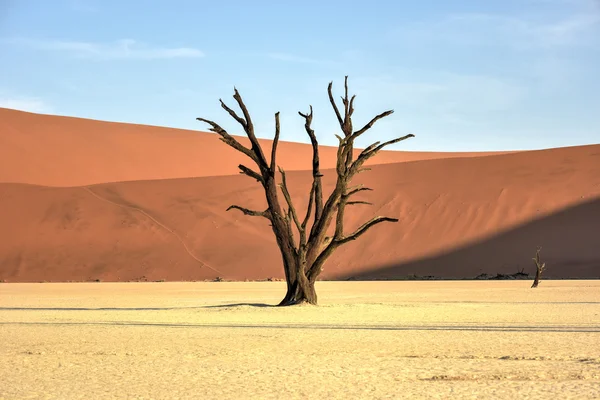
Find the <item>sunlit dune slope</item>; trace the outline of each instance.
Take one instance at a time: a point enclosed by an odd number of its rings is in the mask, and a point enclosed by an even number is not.
[[[216,134],[204,132],[58,116],[29,113],[0,107],[0,182],[23,183],[51,186],[74,186],[123,181],[230,175],[238,173],[237,164],[249,162],[247,158],[221,142]],[[312,147],[308,144],[281,142],[278,148],[278,162],[288,170],[302,170],[311,168]],[[380,154],[375,161],[379,164],[424,159],[477,156],[495,153],[444,153],[387,151]],[[322,168],[335,168],[336,148],[323,146],[320,152]],[[265,151],[270,151],[272,141],[262,140]],[[205,129],[205,125],[198,122],[198,129]],[[240,138],[241,142],[247,144],[247,138]]]
[[[359,175],[355,181],[374,188],[360,198],[373,202],[373,206],[356,205],[347,210],[346,231],[351,230],[376,214],[401,218],[399,223],[378,225],[359,240],[349,244],[331,258],[324,271],[323,278],[397,278],[412,274],[445,277],[471,277],[481,273],[513,273],[522,268],[533,273],[532,257],[538,244],[543,246],[542,255],[548,266],[547,277],[596,277],[600,274],[600,145],[594,145],[480,157],[429,160],[375,165],[371,171]],[[6,183],[0,185],[0,278],[9,281],[123,280],[142,279],[155,280],[242,279],[262,279],[283,276],[280,257],[267,220],[224,210],[233,203],[260,210],[265,207],[264,195],[257,183],[245,175],[109,183],[84,187],[58,188]],[[305,171],[289,172],[289,184],[298,208],[304,210],[311,180],[310,174]],[[325,170],[325,194],[333,188],[334,171]],[[178,165],[169,174],[188,172]],[[165,131],[166,141],[177,131]],[[195,139],[205,137],[194,132]]]

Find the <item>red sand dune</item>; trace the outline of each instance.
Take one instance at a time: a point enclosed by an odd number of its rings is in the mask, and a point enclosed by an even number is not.
[[[75,186],[122,181],[232,175],[239,172],[237,166],[241,163],[248,164],[247,157],[231,149],[219,140],[215,133],[130,124],[108,122],[76,118],[29,113],[0,107],[0,182],[26,183],[49,186]],[[281,142],[278,151],[279,164],[288,171],[311,168],[312,147],[307,144]],[[378,164],[425,159],[478,156],[497,153],[446,153],[386,151],[379,154],[376,160]],[[336,148],[323,146],[320,153],[322,168],[335,168]],[[272,142],[268,140],[261,140],[266,151],[270,151]],[[206,128],[205,124],[198,122],[198,128]],[[248,145],[247,137],[239,140]]]
[[[260,186],[248,177],[239,175],[168,179],[157,178],[198,175],[224,175],[223,170],[209,170],[211,164],[235,173],[236,154],[209,134],[23,113],[2,109],[0,180],[18,183],[0,183],[0,278],[9,281],[152,280],[249,279],[282,278],[281,259],[266,220],[224,210],[232,203],[259,209],[265,205]],[[535,246],[543,245],[542,257],[548,264],[547,277],[600,277],[600,145],[594,145],[478,157],[442,158],[396,163],[405,153],[381,155],[388,162],[358,176],[354,183],[364,183],[375,190],[364,195],[375,206],[356,206],[346,214],[348,231],[376,214],[399,217],[400,223],[380,225],[333,256],[325,268],[323,278],[397,278],[413,274],[443,277],[472,277],[480,273],[513,273],[522,268],[532,274]],[[311,179],[308,171],[289,172],[289,184],[298,208],[304,209]],[[304,168],[309,159],[308,145],[285,144],[281,147],[288,170]],[[66,140],[61,157],[51,159],[49,147]],[[334,171],[325,170],[325,193],[332,189]],[[135,146],[145,146],[143,153],[154,151],[161,164],[145,158]],[[24,161],[37,158],[37,166],[21,172]],[[89,185],[99,180],[138,179],[134,181]],[[22,150],[20,157],[10,156],[5,144]],[[69,141],[89,132],[88,140]],[[31,144],[45,137],[46,145]],[[74,171],[68,170],[78,161],[82,164]],[[110,145],[121,149],[112,154]],[[104,158],[111,154],[115,157],[109,162]],[[77,184],[73,187],[49,187]]]

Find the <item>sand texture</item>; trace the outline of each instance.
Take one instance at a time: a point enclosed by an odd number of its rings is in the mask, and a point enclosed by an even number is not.
[[[310,399],[389,398],[412,399],[482,398],[509,399],[600,399],[600,281],[543,281],[538,289],[529,289],[529,282],[454,282],[319,282],[317,287],[322,306],[272,307],[284,294],[283,282],[247,283],[134,283],[0,284],[0,399]]]

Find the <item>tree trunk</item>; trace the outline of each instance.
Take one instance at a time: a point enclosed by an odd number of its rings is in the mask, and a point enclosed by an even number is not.
[[[540,255],[541,247],[538,247],[535,258],[533,258],[533,260],[536,266],[536,273],[533,284],[532,284],[531,288],[537,288],[543,271],[545,268],[545,263],[541,263],[540,259]]]
[[[536,275],[533,283],[531,287],[532,288],[537,288],[539,283],[539,273],[536,272]]]
[[[315,305],[317,304],[317,296],[315,288],[315,283],[306,279],[304,280],[296,280],[292,282],[288,282],[288,290],[285,297],[279,304],[279,306],[286,306],[299,304],[304,303]]]
[[[543,269],[545,266],[545,262],[544,264],[540,266],[538,265],[536,269],[536,272],[533,284],[532,284],[531,288],[537,288],[540,280]]]

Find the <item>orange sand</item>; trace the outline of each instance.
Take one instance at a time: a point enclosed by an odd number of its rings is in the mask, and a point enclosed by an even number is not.
[[[0,183],[0,235],[0,279],[13,282],[102,280],[106,281],[149,280],[255,279],[284,276],[278,251],[267,221],[224,210],[232,203],[255,209],[264,208],[264,196],[259,185],[250,178],[237,174],[236,165],[245,159],[216,138],[216,134],[43,115],[0,109]],[[348,231],[377,214],[401,218],[398,224],[380,225],[333,256],[325,268],[323,279],[370,278],[398,278],[416,274],[450,278],[473,277],[481,273],[514,273],[522,268],[533,274],[532,258],[538,245],[543,246],[542,259],[548,263],[547,277],[600,277],[600,269],[600,145],[594,145],[505,154],[385,152],[373,160],[378,163],[354,181],[376,189],[362,196],[375,206],[356,206],[346,214]],[[289,184],[298,208],[305,208],[310,182],[310,145],[281,143],[279,159],[289,171]],[[334,148],[323,148],[323,166],[333,167]],[[334,171],[325,169],[325,193],[332,189]]]

